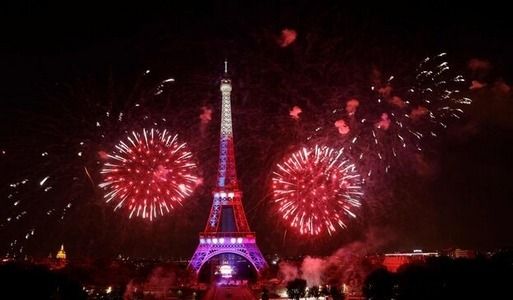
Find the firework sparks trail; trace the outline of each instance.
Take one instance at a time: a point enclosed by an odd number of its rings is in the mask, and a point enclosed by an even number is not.
[[[0,229],[6,241],[0,248],[5,250],[8,257],[16,257],[35,246],[38,239],[48,239],[48,227],[58,230],[64,230],[70,222],[77,222],[69,217],[78,217],[91,212],[95,207],[95,192],[102,176],[99,172],[104,162],[109,158],[105,149],[122,134],[126,134],[135,127],[174,126],[161,114],[157,114],[149,102],[160,95],[167,95],[173,86],[174,77],[161,80],[151,77],[149,68],[134,84],[111,85],[106,93],[101,87],[101,81],[78,81],[71,85],[63,83],[49,93],[47,101],[50,107],[45,114],[30,110],[17,110],[12,113],[25,122],[19,124],[22,135],[32,136],[31,139],[14,139],[5,147],[24,150],[14,152],[1,149],[2,157],[9,155],[18,165],[14,176],[15,180],[6,182],[6,186],[0,190],[9,202],[0,217]],[[188,194],[184,185],[180,193]]]
[[[462,92],[465,79],[460,75],[453,75],[448,64],[445,60],[446,54],[442,53],[436,56],[424,59],[417,68],[413,83],[401,89],[401,84],[394,84],[398,79],[393,75],[383,82],[379,79],[375,80],[368,95],[359,100],[351,98],[337,108],[331,110],[331,125],[324,125],[315,129],[307,139],[314,141],[318,137],[333,129],[338,133],[338,144],[345,146],[347,151],[360,159],[361,163],[367,166],[367,176],[378,170],[377,166],[383,166],[387,174],[397,156],[403,157],[405,153],[421,152],[427,144],[427,139],[439,137],[441,131],[446,129],[451,119],[461,119],[464,113],[463,107],[471,103],[471,99],[465,96]]]

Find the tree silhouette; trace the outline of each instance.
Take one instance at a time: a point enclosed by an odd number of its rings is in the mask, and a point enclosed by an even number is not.
[[[345,297],[342,290],[336,286],[332,286],[330,287],[330,291],[329,293],[332,299],[335,300],[341,300],[345,299]]]
[[[261,294],[261,299],[264,300],[268,300],[269,298],[269,291],[268,289],[264,287]]]
[[[313,286],[309,288],[308,293],[308,297],[312,297],[316,298],[316,299],[320,297],[320,291],[318,286]]]
[[[17,299],[86,299],[86,295],[80,284],[67,276],[63,274],[49,270],[42,266],[19,264],[9,264],[0,266],[0,289],[4,295],[10,295]]]
[[[393,275],[384,268],[381,268],[376,270],[369,274],[364,282],[363,291],[364,296],[368,299],[381,300],[388,300],[392,298],[393,294],[394,279]]]
[[[287,283],[287,293],[289,298],[298,300],[302,297],[305,297],[306,285],[306,280],[305,280],[297,278]]]
[[[447,257],[441,257],[429,258],[422,262],[417,262],[402,266],[395,275],[384,269],[378,269],[368,275],[364,283],[363,292],[366,299],[381,300],[398,299],[396,300],[425,299],[449,300],[454,299],[513,299],[513,293],[511,286],[511,278],[513,278],[513,251],[502,251],[491,257],[478,256],[474,259],[454,259]]]

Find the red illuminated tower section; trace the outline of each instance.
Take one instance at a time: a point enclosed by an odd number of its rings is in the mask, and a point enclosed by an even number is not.
[[[212,193],[213,202],[204,232],[200,233],[200,243],[193,256],[189,265],[191,269],[198,273],[203,265],[212,258],[221,254],[234,254],[242,256],[249,261],[258,272],[264,269],[267,265],[256,243],[256,234],[250,230],[242,203],[242,193],[239,189],[236,172],[234,144],[232,125],[231,102],[230,97],[232,89],[232,85],[227,73],[227,64],[225,60],[225,72],[220,87],[222,98],[219,157],[219,164],[216,187]]]

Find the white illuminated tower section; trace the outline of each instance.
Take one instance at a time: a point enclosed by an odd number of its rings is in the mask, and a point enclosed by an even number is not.
[[[256,234],[250,230],[242,203],[242,193],[239,189],[236,172],[234,144],[232,125],[231,102],[230,98],[232,87],[227,71],[227,64],[225,60],[225,71],[221,82],[220,89],[222,96],[218,176],[216,187],[212,193],[213,203],[205,229],[200,235],[200,242],[188,266],[197,273],[205,263],[214,257],[223,254],[235,254],[243,257],[251,263],[259,274],[267,265],[256,243]]]

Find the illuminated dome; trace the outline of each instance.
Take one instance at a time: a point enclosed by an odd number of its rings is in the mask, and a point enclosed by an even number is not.
[[[62,244],[61,247],[56,256],[57,260],[58,259],[66,260],[66,253],[64,249],[64,247]]]

